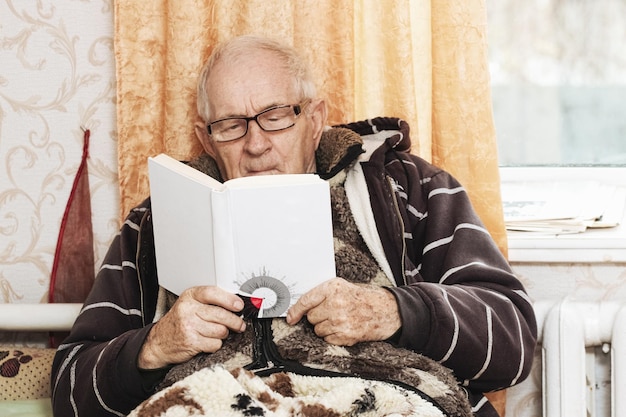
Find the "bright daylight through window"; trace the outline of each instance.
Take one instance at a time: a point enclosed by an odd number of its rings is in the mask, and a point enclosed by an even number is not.
[[[488,37],[494,113],[498,144],[500,166],[626,166],[626,0],[487,0],[488,20]]]

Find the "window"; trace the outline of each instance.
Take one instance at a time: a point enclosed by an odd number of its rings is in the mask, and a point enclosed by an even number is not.
[[[494,114],[501,166],[626,166],[626,56],[624,42],[626,38],[626,0],[487,0],[488,22],[488,35]]]

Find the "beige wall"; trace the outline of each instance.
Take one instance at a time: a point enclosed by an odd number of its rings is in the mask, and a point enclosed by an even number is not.
[[[26,2],[19,0],[0,0],[0,303],[38,302],[46,299],[50,272],[61,220],[82,152],[82,126],[91,129],[89,169],[96,257],[98,265],[118,227],[118,205],[115,115],[115,84],[113,50],[113,1],[58,1]]]

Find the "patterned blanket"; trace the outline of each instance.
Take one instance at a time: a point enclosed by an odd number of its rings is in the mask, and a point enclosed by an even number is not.
[[[314,377],[281,372],[262,378],[240,368],[229,372],[220,366],[212,368],[204,368],[152,396],[132,412],[128,417],[245,416],[302,416],[306,417],[375,416],[418,416],[422,417],[471,416],[468,406],[449,412],[445,410],[432,399],[455,390],[433,376],[424,373],[422,383],[416,390],[390,383],[351,377]]]

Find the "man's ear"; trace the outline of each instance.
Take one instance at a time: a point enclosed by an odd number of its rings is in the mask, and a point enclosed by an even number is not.
[[[327,110],[325,101],[322,99],[316,99],[311,102],[309,110],[313,124],[313,130],[312,128],[313,137],[315,140],[315,150],[319,145],[321,138],[321,136],[325,127],[327,118]]]
[[[200,142],[206,153],[216,159],[216,154],[213,141],[212,142],[208,134],[206,125],[202,122],[196,122],[194,126],[196,136]]]

